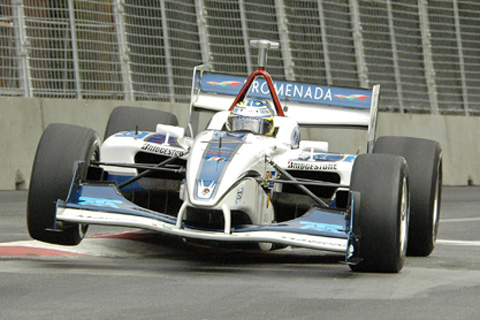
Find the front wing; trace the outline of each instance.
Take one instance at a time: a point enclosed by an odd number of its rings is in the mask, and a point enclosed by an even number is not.
[[[306,214],[296,219],[279,223],[264,225],[249,225],[233,226],[228,230],[206,230],[190,226],[184,221],[179,221],[174,217],[141,207],[127,200],[119,191],[115,183],[73,183],[67,201],[57,200],[56,220],[73,223],[121,226],[146,229],[166,234],[187,238],[226,242],[269,242],[328,251],[345,253],[345,263],[357,264],[359,254],[357,237],[353,234],[351,226],[351,218],[344,214],[327,208],[318,208],[314,207]]]

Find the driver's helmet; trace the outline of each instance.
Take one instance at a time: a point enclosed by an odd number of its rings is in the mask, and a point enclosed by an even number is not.
[[[250,132],[263,135],[272,136],[274,132],[274,128],[273,113],[269,107],[267,101],[258,99],[248,99],[238,103],[231,112],[228,118],[226,125],[227,130],[232,131],[237,131]]]

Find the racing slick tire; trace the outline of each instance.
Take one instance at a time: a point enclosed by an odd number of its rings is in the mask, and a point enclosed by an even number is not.
[[[27,222],[28,230],[32,238],[46,242],[65,245],[78,245],[83,238],[88,226],[83,224],[66,224],[55,230],[56,212],[56,200],[61,199],[66,200],[74,173],[76,161],[84,161],[88,164],[93,159],[99,160],[99,136],[94,130],[74,125],[55,123],[48,126],[42,135],[36,153],[33,165],[27,203]]]
[[[137,130],[156,132],[156,125],[160,123],[163,124],[177,126],[178,122],[177,117],[173,114],[169,112],[159,110],[137,107],[119,106],[114,109],[111,114],[107,123],[105,134],[105,139],[114,134],[123,131],[132,131]]]
[[[380,137],[375,144],[373,152],[399,155],[405,158],[409,167],[410,179],[411,201],[411,210],[408,247],[407,251],[407,255],[414,256],[427,256],[431,254],[434,249],[437,236],[440,216],[441,195],[442,189],[442,152],[440,144],[436,141],[425,139],[405,137]]]
[[[404,158],[392,155],[376,154],[364,154],[357,157],[352,171],[351,184],[351,190],[360,192],[360,204],[358,212],[354,212],[353,231],[355,235],[359,236],[359,251],[361,260],[358,264],[349,266],[353,271],[372,272],[382,272],[397,273],[402,269],[405,260],[408,236],[409,212],[409,182],[408,167]]]

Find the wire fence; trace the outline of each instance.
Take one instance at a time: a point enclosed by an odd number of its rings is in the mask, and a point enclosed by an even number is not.
[[[380,82],[382,88],[380,106],[383,111],[446,114],[480,115],[480,1],[473,0],[190,0],[1,0],[0,5],[0,96],[87,99],[143,100],[174,102],[188,102],[190,93],[192,70],[195,65],[204,64],[219,72],[245,76],[256,67],[256,49],[248,47],[250,39],[268,39],[280,42],[280,50],[269,52],[267,71],[276,79],[339,86],[368,88]]]

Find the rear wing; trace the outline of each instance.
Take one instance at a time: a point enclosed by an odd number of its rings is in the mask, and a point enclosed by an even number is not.
[[[281,81],[272,81],[278,99],[281,103],[284,115],[295,120],[301,126],[349,128],[368,130],[367,150],[371,153],[375,139],[378,108],[380,85],[373,86],[372,90],[343,88]],[[203,110],[215,112],[229,110],[248,78],[221,74],[206,71],[201,65],[194,69],[191,99],[191,114]],[[256,77],[248,90],[248,96],[273,101],[268,85],[268,80],[262,77]],[[191,123],[195,123],[193,118]]]

